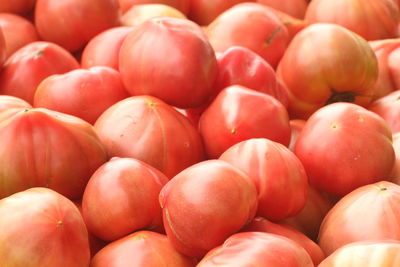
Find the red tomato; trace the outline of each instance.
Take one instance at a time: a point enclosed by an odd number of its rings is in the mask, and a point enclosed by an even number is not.
[[[121,18],[121,24],[125,26],[137,26],[146,21],[152,18],[161,17],[172,17],[177,18],[186,19],[186,16],[181,12],[175,8],[167,5],[161,4],[138,4],[140,5],[135,5],[130,8],[127,12],[125,12]]]
[[[218,93],[225,88],[231,85],[239,85],[261,92],[271,95],[281,102],[286,108],[288,104],[288,99],[286,88],[278,81],[274,70],[263,58],[252,51],[244,47],[235,46],[226,50],[218,59],[218,75],[215,84],[214,83],[215,92]]]
[[[344,196],[358,187],[385,179],[389,175],[394,163],[394,154],[391,133],[384,120],[374,113],[354,104],[348,103],[335,103],[319,109],[307,122],[299,136],[295,148],[295,153],[303,164],[306,170],[310,183],[320,190],[339,196]]]
[[[375,55],[367,42],[354,33],[340,26],[331,24],[315,24],[306,28],[296,35],[286,51],[277,69],[277,75],[288,89],[289,97],[289,111],[291,118],[300,119],[306,119],[314,112],[325,105],[336,102],[352,102],[365,106],[371,102],[375,89],[374,85],[378,76],[378,67]]]
[[[104,31],[92,38],[89,42],[85,47],[82,53],[81,60],[81,64],[82,68],[89,68],[95,66],[105,66],[113,68],[118,70],[119,60],[119,52],[122,44],[128,34],[132,29],[131,27],[115,27]]]
[[[386,181],[376,183],[360,187],[339,200],[333,208],[329,211],[322,224],[320,230],[318,243],[326,254],[329,255],[339,248],[347,244],[358,241],[377,240],[389,239],[400,240],[400,186]]]
[[[247,175],[224,161],[216,160],[210,160],[193,165],[179,173],[164,186],[160,193],[160,203],[163,210],[163,216],[164,226],[168,237],[178,251],[188,256],[201,257],[211,249],[221,244],[231,235],[238,231],[254,218],[257,208],[257,190]]]
[[[294,119],[296,120],[290,120],[289,122],[291,130],[291,138],[289,146],[288,146],[291,151],[294,151],[295,144],[297,140],[297,138],[304,126],[306,122],[305,120],[298,120]]]
[[[394,134],[392,138],[393,138],[393,145],[395,153],[395,162],[391,173],[389,176],[389,180],[399,185],[400,185],[400,132],[395,134]]]
[[[173,108],[160,100],[156,98],[148,96],[138,96],[128,98],[119,102],[112,106],[103,113],[95,123],[95,128],[107,150],[110,156],[127,157],[135,158],[143,161],[163,172],[167,177],[171,178],[179,172],[187,167],[204,159],[204,151],[200,135],[190,121]]]
[[[318,236],[320,226],[324,218],[329,211],[333,206],[336,200],[336,198],[325,193],[317,190],[313,187],[311,185],[308,189],[308,191],[306,203],[302,211],[294,216],[279,222],[283,224],[294,228],[308,236],[311,239],[316,241]]]
[[[187,14],[189,10],[190,4],[190,0],[119,0],[119,4],[121,7],[122,12],[124,13],[130,9],[133,5],[144,4],[162,4],[174,7],[175,8],[182,12],[183,14]]]
[[[397,36],[397,27],[400,21],[400,13],[398,5],[392,0],[337,0],[333,1],[329,0],[314,0],[311,1],[306,13],[305,20],[309,23],[314,23],[321,22],[338,24],[360,35],[367,40],[376,40],[380,39],[393,38]]]
[[[57,111],[76,116],[92,124],[96,121],[99,116],[108,108],[117,102],[126,98],[129,96],[122,83],[119,72],[109,67],[98,66],[87,70],[83,69],[74,70],[64,74],[50,76],[43,80],[38,86],[34,96],[34,107],[41,107]]]
[[[38,41],[39,38],[34,25],[30,21],[23,17],[9,13],[0,13],[0,27],[3,33],[6,45],[6,57],[8,57],[16,51],[22,47],[28,44],[33,42]]]
[[[200,25],[207,25],[209,24],[222,13],[226,10],[237,4],[245,2],[254,2],[255,0],[248,1],[242,0],[216,0],[212,1],[206,0],[190,0],[190,11],[188,15],[189,18]]]
[[[400,132],[400,122],[399,118],[400,114],[400,90],[397,90],[372,102],[367,108],[377,114],[384,119],[387,123],[393,134],[399,132]]]
[[[6,109],[15,108],[26,108],[28,109],[33,107],[30,104],[23,100],[19,98],[11,96],[5,95],[0,95],[0,112],[2,112],[6,110]]]
[[[260,139],[247,140],[234,145],[228,149],[221,155],[219,159],[227,162],[245,172],[256,186],[258,193],[258,208],[257,215],[276,221],[295,215],[302,210],[306,202],[308,185],[307,178],[304,168],[293,152],[281,144],[265,139]]]
[[[98,252],[92,260],[90,266],[93,267],[116,267],[129,266],[158,267],[162,266],[185,267],[192,267],[196,266],[196,261],[177,252],[166,236],[158,233],[147,231],[138,231],[113,242]]]
[[[213,94],[212,87],[217,74],[217,63],[215,54],[201,28],[189,20],[173,18],[159,18],[149,20],[134,28],[124,41],[120,50],[119,67],[123,81],[128,91],[133,95],[151,95],[180,108],[192,108],[202,105]]]
[[[323,261],[318,267],[345,267],[343,266],[360,267],[372,266],[375,267],[389,267],[400,266],[400,259],[398,255],[400,254],[400,242],[392,240],[375,240],[377,241],[355,242],[340,248]]]
[[[48,267],[61,266],[87,267],[89,265],[90,257],[88,238],[88,234],[83,220],[76,206],[71,201],[59,194],[47,188],[34,188],[20,192],[8,197],[0,200],[0,242],[0,266]]]
[[[0,1],[0,12],[3,13],[25,14],[29,12],[34,8],[36,0],[4,0]]]
[[[84,121],[75,117],[53,111],[42,109],[14,108],[0,112],[0,162],[0,199],[17,192],[31,187],[40,186],[47,187],[56,191],[71,199],[79,199],[82,195],[87,182],[94,171],[108,159],[104,148],[91,125]]]
[[[6,61],[0,74],[0,93],[3,94],[16,96],[23,99],[31,104],[33,103],[33,98],[37,87],[42,80],[51,75],[63,73],[79,68],[79,64],[71,54],[61,47],[55,44],[47,42],[34,42],[25,46],[18,50]]]
[[[294,241],[282,236],[259,232],[248,232],[246,233],[240,233],[233,235],[226,240],[223,245],[212,249],[201,261],[196,267],[228,266],[263,266],[286,267],[313,267],[314,265],[310,257],[303,247]]]
[[[43,40],[53,42],[63,47],[69,51],[74,52],[82,48],[88,41],[101,32],[107,29],[118,25],[119,21],[119,9],[118,0],[61,0],[37,0],[35,11],[35,25],[40,36]]]
[[[162,221],[162,215],[160,205],[158,201],[158,196],[161,189],[168,180],[166,176],[154,168],[138,160],[127,158],[118,158],[114,157],[108,162],[102,165],[91,177],[85,189],[82,202],[83,216],[89,231],[96,236],[104,240],[111,241],[120,238],[140,229],[149,229],[154,228],[160,225]]]
[[[283,144],[287,146],[290,140],[290,133],[289,118],[285,107],[277,100],[271,96],[263,93],[257,92],[241,86],[231,86],[220,92],[220,93],[208,108],[202,113],[199,124],[199,130],[203,138],[207,154],[211,158],[217,158],[227,149],[233,145],[242,141],[252,138],[266,138]]]
[[[315,266],[317,266],[325,257],[324,253],[319,246],[307,237],[302,233],[288,226],[273,223],[262,217],[256,217],[250,224],[245,227],[242,231],[247,232],[263,232],[267,233],[274,234],[286,237],[296,242],[304,248],[310,256]]]
[[[210,42],[216,52],[222,52],[233,46],[242,46],[250,49],[258,54],[262,57],[275,69],[283,55],[289,41],[289,37],[288,30],[275,13],[261,4],[253,3],[241,3],[225,11],[212,22],[206,29]]]
[[[284,12],[294,17],[299,19],[303,19],[305,15],[310,0],[257,0],[257,2],[271,7]]]
[[[379,70],[379,74],[378,79],[375,85],[376,89],[375,88],[374,99],[377,99],[386,95],[395,90],[400,89],[400,70],[398,67],[398,63],[400,59],[400,38],[395,39],[387,39],[383,40],[371,41],[369,43],[376,55],[378,62]]]

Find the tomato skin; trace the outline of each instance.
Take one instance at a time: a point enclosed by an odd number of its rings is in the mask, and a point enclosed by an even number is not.
[[[0,137],[1,143],[0,156],[2,160],[0,164],[0,199],[22,190],[37,186],[47,187],[56,191],[71,199],[79,199],[82,195],[87,182],[93,172],[108,159],[104,148],[91,125],[78,118],[46,109],[13,108],[5,110],[0,113]]]
[[[232,46],[242,46],[250,49],[262,57],[274,68],[277,66],[289,42],[289,34],[287,29],[274,12],[262,5],[257,3],[241,3],[230,8],[222,13],[211,23],[207,26],[206,31],[211,44],[216,52],[223,52]]]
[[[400,96],[400,91],[396,90],[387,95],[380,98],[371,103],[368,107],[369,110],[377,114],[384,119],[387,123],[393,134],[400,132],[400,123],[398,119],[400,115],[400,104],[399,100]]]
[[[310,267],[315,266],[305,249],[295,242],[285,237],[273,234],[258,232],[247,232],[243,233],[234,234],[225,241],[224,244],[213,249],[201,260],[197,267],[228,266],[263,266],[286,267]]]
[[[245,2],[254,2],[254,0],[250,1],[240,0],[215,0],[211,2],[206,0],[190,0],[190,10],[188,15],[189,19],[193,20],[195,22],[200,25],[204,25],[204,26],[208,25],[222,13],[226,10],[237,4]]]
[[[290,133],[289,118],[285,107],[277,100],[269,95],[262,93],[240,86],[230,86],[221,91],[208,108],[202,113],[199,123],[199,131],[202,136],[207,154],[209,158],[218,158],[226,149],[239,142],[252,138],[266,138],[287,146],[290,141]],[[255,107],[257,108],[257,113],[253,112]]]
[[[214,85],[215,92],[218,93],[228,86],[235,85],[239,85],[261,92],[271,95],[281,102],[286,108],[288,104],[288,99],[286,88],[277,79],[274,69],[260,56],[245,47],[234,46],[227,49],[218,59],[218,75]]]
[[[374,99],[375,100],[385,96],[398,89],[400,85],[400,72],[397,66],[397,63],[400,59],[400,38],[393,38],[395,39],[390,39],[371,41],[369,43],[373,50],[377,58],[378,62],[379,70],[379,74],[378,79],[375,85],[376,89],[375,88]]]
[[[257,2],[266,5],[283,12],[298,19],[304,19],[305,14],[307,9],[309,0],[257,0]]]
[[[187,167],[204,159],[204,150],[201,138],[196,129],[189,120],[172,107],[157,98],[149,96],[138,96],[128,98],[117,103],[112,106],[103,113],[96,122],[94,126],[107,151],[110,156],[127,157],[135,158],[145,162],[161,171],[170,178]]]
[[[142,4],[138,5],[133,5],[127,12],[125,12],[121,18],[121,24],[125,26],[137,26],[146,21],[153,18],[160,17],[171,17],[175,18],[186,19],[186,16],[181,12],[175,8],[167,5],[161,4]]]
[[[0,4],[0,12],[3,13],[13,13],[23,15],[29,13],[35,6],[35,2],[38,0],[13,0],[11,1],[1,1]]]
[[[400,133],[394,133],[392,139],[393,137],[393,145],[395,153],[395,162],[392,170],[388,180],[398,185],[400,185]]]
[[[4,95],[0,95],[0,113],[6,110],[6,109],[15,108],[26,108],[28,109],[33,107],[30,104],[23,100],[19,98],[12,96]]]
[[[321,108],[310,117],[299,136],[295,148],[295,153],[305,167],[310,183],[318,189],[339,196],[344,196],[358,187],[385,179],[389,175],[394,163],[394,151],[392,145],[392,137],[391,132],[384,120],[374,113],[354,104],[348,103],[336,103]],[[324,142],[320,141],[322,137]]]
[[[2,71],[0,74],[0,93],[2,94],[15,96],[21,98],[31,104],[33,103],[33,98],[37,87],[42,80],[51,75],[55,74],[64,73],[79,68],[79,64],[73,56],[61,47],[55,44],[47,42],[40,41],[31,43],[18,50],[4,63]]]
[[[386,181],[379,182],[360,187],[350,193],[338,201],[334,207],[328,212],[321,226],[319,235],[318,242],[325,254],[329,255],[339,248],[345,245],[353,242],[362,241],[391,239],[400,241],[400,219],[399,214],[400,186]]]
[[[19,192],[6,198],[0,199],[0,225],[1,229],[7,229],[0,232],[0,266],[50,267],[57,266],[65,266],[88,267],[90,260],[90,255],[88,239],[88,234],[83,219],[74,203],[52,190],[45,188],[32,188],[25,191]]]
[[[263,232],[267,233],[274,234],[286,237],[296,242],[302,246],[307,252],[310,256],[315,266],[317,266],[323,259],[324,261],[325,256],[323,252],[319,246],[307,237],[302,233],[288,226],[278,224],[271,222],[266,219],[262,217],[257,217],[241,231],[243,232]]]
[[[295,144],[297,140],[297,138],[304,126],[306,122],[305,120],[295,119],[289,121],[291,130],[291,138],[289,146],[288,146],[291,151],[294,151]]]
[[[87,70],[83,69],[74,70],[64,74],[53,75],[43,80],[39,85],[34,96],[34,106],[53,110],[76,116],[92,124],[94,124],[98,117],[108,108],[119,101],[120,101],[130,96],[123,86],[119,72],[111,68],[99,66]]]
[[[397,37],[397,26],[400,21],[400,13],[399,8],[394,0],[339,0],[335,1],[325,0],[316,0],[310,2],[304,19],[309,23],[316,23],[320,22],[337,24],[347,28],[353,32],[358,34],[367,40],[376,40]],[[348,12],[343,12],[345,10]]]
[[[189,11],[190,5],[190,0],[119,0],[120,8],[121,6],[122,13],[126,13],[133,5],[148,4],[162,4],[170,6],[175,8],[182,12],[182,13],[186,15]]]
[[[88,41],[101,32],[111,27],[118,26],[119,22],[119,11],[118,0],[65,0],[61,1],[45,0],[37,0],[35,11],[35,24],[40,37],[46,41],[53,42],[63,47],[68,51],[75,52],[82,48]]]
[[[217,63],[214,51],[208,41],[201,28],[195,23],[185,19],[169,18],[159,18],[151,19],[134,28],[124,41],[120,50],[119,67],[124,84],[129,92],[133,95],[152,95],[171,105],[181,108],[192,108],[197,107],[206,102],[213,93],[212,87],[217,75]]]
[[[293,216],[302,210],[306,202],[308,187],[307,177],[304,168],[293,152],[283,145],[266,139],[261,138],[259,139],[250,139],[234,145],[226,150],[219,158],[219,159],[227,162],[246,173],[256,186],[258,193],[258,208],[257,215],[275,221],[281,220],[288,217]]]
[[[177,250],[186,255],[194,257],[201,257],[211,249],[221,244],[231,235],[239,230],[254,218],[257,208],[257,190],[245,173],[223,161],[217,160],[208,160],[191,166],[178,174],[165,185],[161,191],[159,198],[163,213],[164,226],[169,239]]]
[[[81,67],[86,69],[96,66],[105,66],[113,68],[118,70],[119,62],[119,52],[122,44],[128,34],[132,29],[131,27],[126,27],[123,26],[119,27],[114,27],[104,31],[93,37],[85,47],[82,53],[81,61]]]
[[[361,267],[391,267],[400,265],[400,261],[398,256],[400,252],[400,242],[393,240],[376,240],[374,241],[355,242],[344,246],[340,248],[328,257],[318,266],[321,267],[340,267],[344,266]]]
[[[278,66],[277,73],[278,77],[288,89],[289,103],[289,113],[292,119],[306,119],[318,109],[328,104],[336,102],[353,102],[362,106],[366,106],[372,101],[378,74],[378,66],[376,56],[366,41],[354,33],[338,25],[318,23],[308,26],[294,37]]]
[[[82,202],[83,217],[90,232],[103,240],[110,241],[120,238],[140,229],[149,229],[154,228],[160,225],[162,221],[162,215],[160,206],[158,200],[158,196],[161,189],[168,181],[167,177],[159,171],[149,165],[137,160],[130,158],[120,158],[114,157],[110,161],[99,167],[91,177],[85,189]]]
[[[28,44],[39,40],[38,35],[34,26],[31,22],[23,17],[10,13],[0,13],[0,27],[3,33],[5,39],[6,47],[6,57],[10,56],[16,51],[22,47]]]
[[[159,267],[160,266],[188,267],[192,267],[196,266],[196,260],[185,256],[176,251],[166,236],[158,233],[143,230],[130,234],[109,244],[97,253],[93,258],[89,267],[110,267],[133,266]]]

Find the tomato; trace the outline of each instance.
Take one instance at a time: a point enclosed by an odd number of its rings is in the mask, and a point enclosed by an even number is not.
[[[398,89],[400,85],[400,71],[397,66],[397,63],[400,59],[400,38],[395,39],[387,39],[383,40],[371,41],[369,43],[376,55],[378,62],[379,70],[379,74],[378,79],[375,85],[374,99],[380,98]]]
[[[160,203],[163,210],[163,216],[164,226],[168,237],[179,252],[189,256],[200,257],[216,246],[220,245],[231,235],[240,230],[243,226],[254,218],[257,208],[257,192],[255,186],[250,180],[245,173],[223,161],[217,160],[209,160],[193,165],[179,173],[164,186],[160,193]]]
[[[73,202],[52,190],[45,188],[33,188],[28,190],[16,193],[6,198],[0,199],[0,238],[0,266],[46,267],[63,266],[88,267],[90,258],[88,238],[88,233],[79,211]]]
[[[279,222],[283,224],[294,228],[308,236],[311,239],[316,241],[318,236],[320,226],[323,220],[326,215],[336,202],[336,197],[330,195],[326,193],[320,191],[309,185],[306,203],[303,209],[299,213],[292,217],[287,218]]]
[[[11,96],[5,95],[0,95],[0,112],[2,112],[6,110],[6,109],[15,108],[26,108],[28,109],[33,107],[30,104],[23,100],[19,98]]]
[[[306,170],[310,183],[320,190],[339,196],[343,196],[361,186],[379,181],[388,177],[394,163],[394,151],[392,145],[392,139],[390,130],[384,120],[374,113],[354,104],[348,103],[336,103],[324,107],[315,112],[313,116],[309,118],[298,138],[295,147],[295,153],[303,164]]]
[[[376,267],[391,267],[400,265],[400,260],[398,256],[400,252],[400,242],[392,240],[377,240],[375,241],[355,242],[340,248],[323,261],[318,267],[344,267],[342,266],[361,267],[371,266]]]
[[[400,91],[396,90],[389,94],[378,99],[371,103],[368,107],[369,110],[374,112],[384,119],[387,123],[392,132],[392,133],[396,133],[400,131],[400,123],[398,119],[400,115]]]
[[[122,25],[127,26],[135,26],[139,25],[149,19],[159,17],[172,17],[177,18],[186,19],[186,16],[181,12],[175,8],[167,5],[161,4],[141,4],[132,6],[129,10],[125,12],[121,18]]]
[[[278,81],[274,70],[263,58],[247,48],[238,46],[233,47],[229,48],[218,58],[218,75],[214,86],[216,94],[228,86],[235,85],[239,85],[261,92],[271,95],[281,102],[287,108],[288,102],[286,88]]]
[[[147,21],[134,28],[124,41],[120,50],[119,67],[123,81],[128,91],[133,95],[151,95],[179,108],[192,108],[202,105],[213,94],[212,87],[217,74],[217,61],[213,50],[201,28],[189,20],[173,18],[155,18]]]
[[[32,104],[35,91],[41,81],[50,75],[64,73],[79,68],[79,64],[71,54],[61,47],[52,43],[39,41],[31,43],[18,50],[5,62],[1,73],[0,74],[0,94],[12,95],[20,98]]]
[[[260,3],[271,7],[281,11],[287,14],[299,19],[303,19],[305,15],[310,0],[258,0],[256,1]]]
[[[33,42],[38,41],[38,36],[35,28],[33,24],[28,20],[23,17],[14,14],[8,13],[0,13],[0,27],[3,33],[6,45],[6,57],[8,57],[20,48],[28,44]]]
[[[36,0],[2,0],[4,1],[0,1],[0,12],[3,13],[25,14],[29,12],[34,8]]]
[[[134,266],[158,267],[163,266],[186,267],[193,267],[197,264],[194,259],[184,256],[175,250],[168,238],[164,235],[149,231],[139,231],[126,236],[111,243],[97,253],[91,262],[91,267],[111,267]]]
[[[397,27],[400,21],[400,13],[399,8],[394,0],[338,0],[334,1],[328,0],[314,0],[311,1],[306,13],[305,20],[309,23],[314,23],[321,22],[338,24],[360,35],[367,40],[376,40],[380,39],[393,38],[397,36]]]
[[[233,235],[226,240],[223,245],[212,249],[201,261],[196,267],[228,266],[263,266],[286,267],[313,267],[314,265],[310,257],[303,247],[294,241],[282,236],[259,232],[248,232],[246,233],[240,233]]]
[[[149,165],[137,160],[130,158],[120,158],[114,157],[108,162],[101,166],[91,177],[85,189],[82,202],[83,216],[89,231],[99,238],[109,241],[115,240],[139,229],[151,229],[161,224],[162,218],[161,209],[158,200],[158,196],[161,189],[167,182],[168,178],[159,171]]]
[[[117,102],[126,98],[129,96],[122,83],[119,72],[109,67],[98,66],[87,70],[83,69],[74,70],[68,73],[50,76],[43,80],[38,86],[34,96],[34,107],[41,107],[57,111],[76,116],[92,124],[96,121],[99,116],[108,108]]]
[[[372,100],[375,89],[374,85],[378,76],[378,68],[376,56],[367,42],[357,35],[340,26],[331,24],[315,24],[306,28],[297,34],[291,42],[280,63],[277,70],[278,77],[288,89],[289,97],[289,112],[292,119],[306,119],[318,109],[328,104],[336,102],[352,102],[364,106],[368,105]]]
[[[103,113],[95,123],[95,128],[99,136],[106,148],[110,156],[126,157],[130,157],[138,159],[147,163],[161,171],[170,178],[187,167],[204,159],[204,150],[200,135],[190,121],[173,108],[160,100],[150,96],[137,96],[128,98],[117,103],[112,106]]]
[[[35,11],[35,24],[40,37],[46,41],[53,42],[63,47],[69,51],[74,52],[82,48],[92,38],[101,32],[111,27],[118,26],[119,20],[119,9],[118,0],[64,0],[60,1],[48,0],[37,0]]]
[[[119,52],[122,44],[128,34],[132,28],[130,27],[114,27],[104,31],[92,38],[89,42],[85,47],[82,53],[81,60],[81,64],[82,68],[89,68],[95,66],[105,66],[113,68],[118,70],[119,66]]]
[[[240,169],[246,173],[256,186],[258,193],[258,208],[257,215],[276,221],[292,216],[301,211],[306,202],[308,185],[307,178],[304,168],[293,152],[283,145],[269,140],[260,138],[243,141],[229,148],[221,155],[219,159],[227,162]]]
[[[304,248],[310,256],[315,266],[317,266],[325,257],[325,256],[320,247],[302,233],[288,226],[273,223],[264,218],[260,217],[256,217],[250,224],[245,227],[242,231],[247,232],[262,232],[274,234],[286,237],[296,242]]]
[[[209,24],[222,13],[226,10],[237,4],[245,2],[254,2],[254,0],[250,1],[240,0],[218,0],[214,1],[202,0],[190,0],[190,11],[188,15],[189,18],[200,25],[207,25]]]
[[[0,199],[22,190],[37,186],[47,187],[56,191],[71,199],[79,199],[82,195],[87,182],[94,171],[108,159],[104,148],[91,125],[84,121],[72,116],[44,109],[12,108],[0,112],[0,162]]]
[[[322,224],[320,230],[318,243],[326,254],[329,255],[339,248],[347,244],[358,241],[362,241],[388,239],[400,240],[400,186],[386,181],[379,182],[360,187],[350,193],[338,201],[334,207],[329,211]]]
[[[188,14],[190,5],[190,0],[119,0],[119,3],[121,7],[122,12],[124,13],[130,9],[133,5],[146,4],[162,4],[167,5],[173,7],[177,9],[184,14]]]
[[[205,110],[201,116],[199,124],[199,131],[202,136],[207,154],[211,158],[218,158],[226,149],[239,142],[252,138],[266,138],[287,146],[290,140],[290,133],[289,118],[285,107],[277,100],[271,96],[263,93],[257,92],[241,86],[230,86],[221,91],[209,107]],[[253,112],[256,107],[257,112]]]
[[[261,4],[253,3],[243,3],[234,6],[220,14],[206,29],[210,42],[216,52],[222,52],[233,46],[242,46],[250,49],[262,57],[274,68],[277,66],[289,42],[289,34],[287,29],[275,13]]]

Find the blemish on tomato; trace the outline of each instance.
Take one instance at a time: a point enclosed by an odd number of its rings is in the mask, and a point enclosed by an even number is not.
[[[236,134],[236,129],[234,128],[231,129],[231,134]]]
[[[63,222],[61,220],[57,222],[57,226],[63,226]]]

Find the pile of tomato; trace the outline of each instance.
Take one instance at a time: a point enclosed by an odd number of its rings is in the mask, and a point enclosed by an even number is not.
[[[253,267],[400,267],[400,0],[19,0],[0,0],[0,267],[210,267],[214,266]]]

